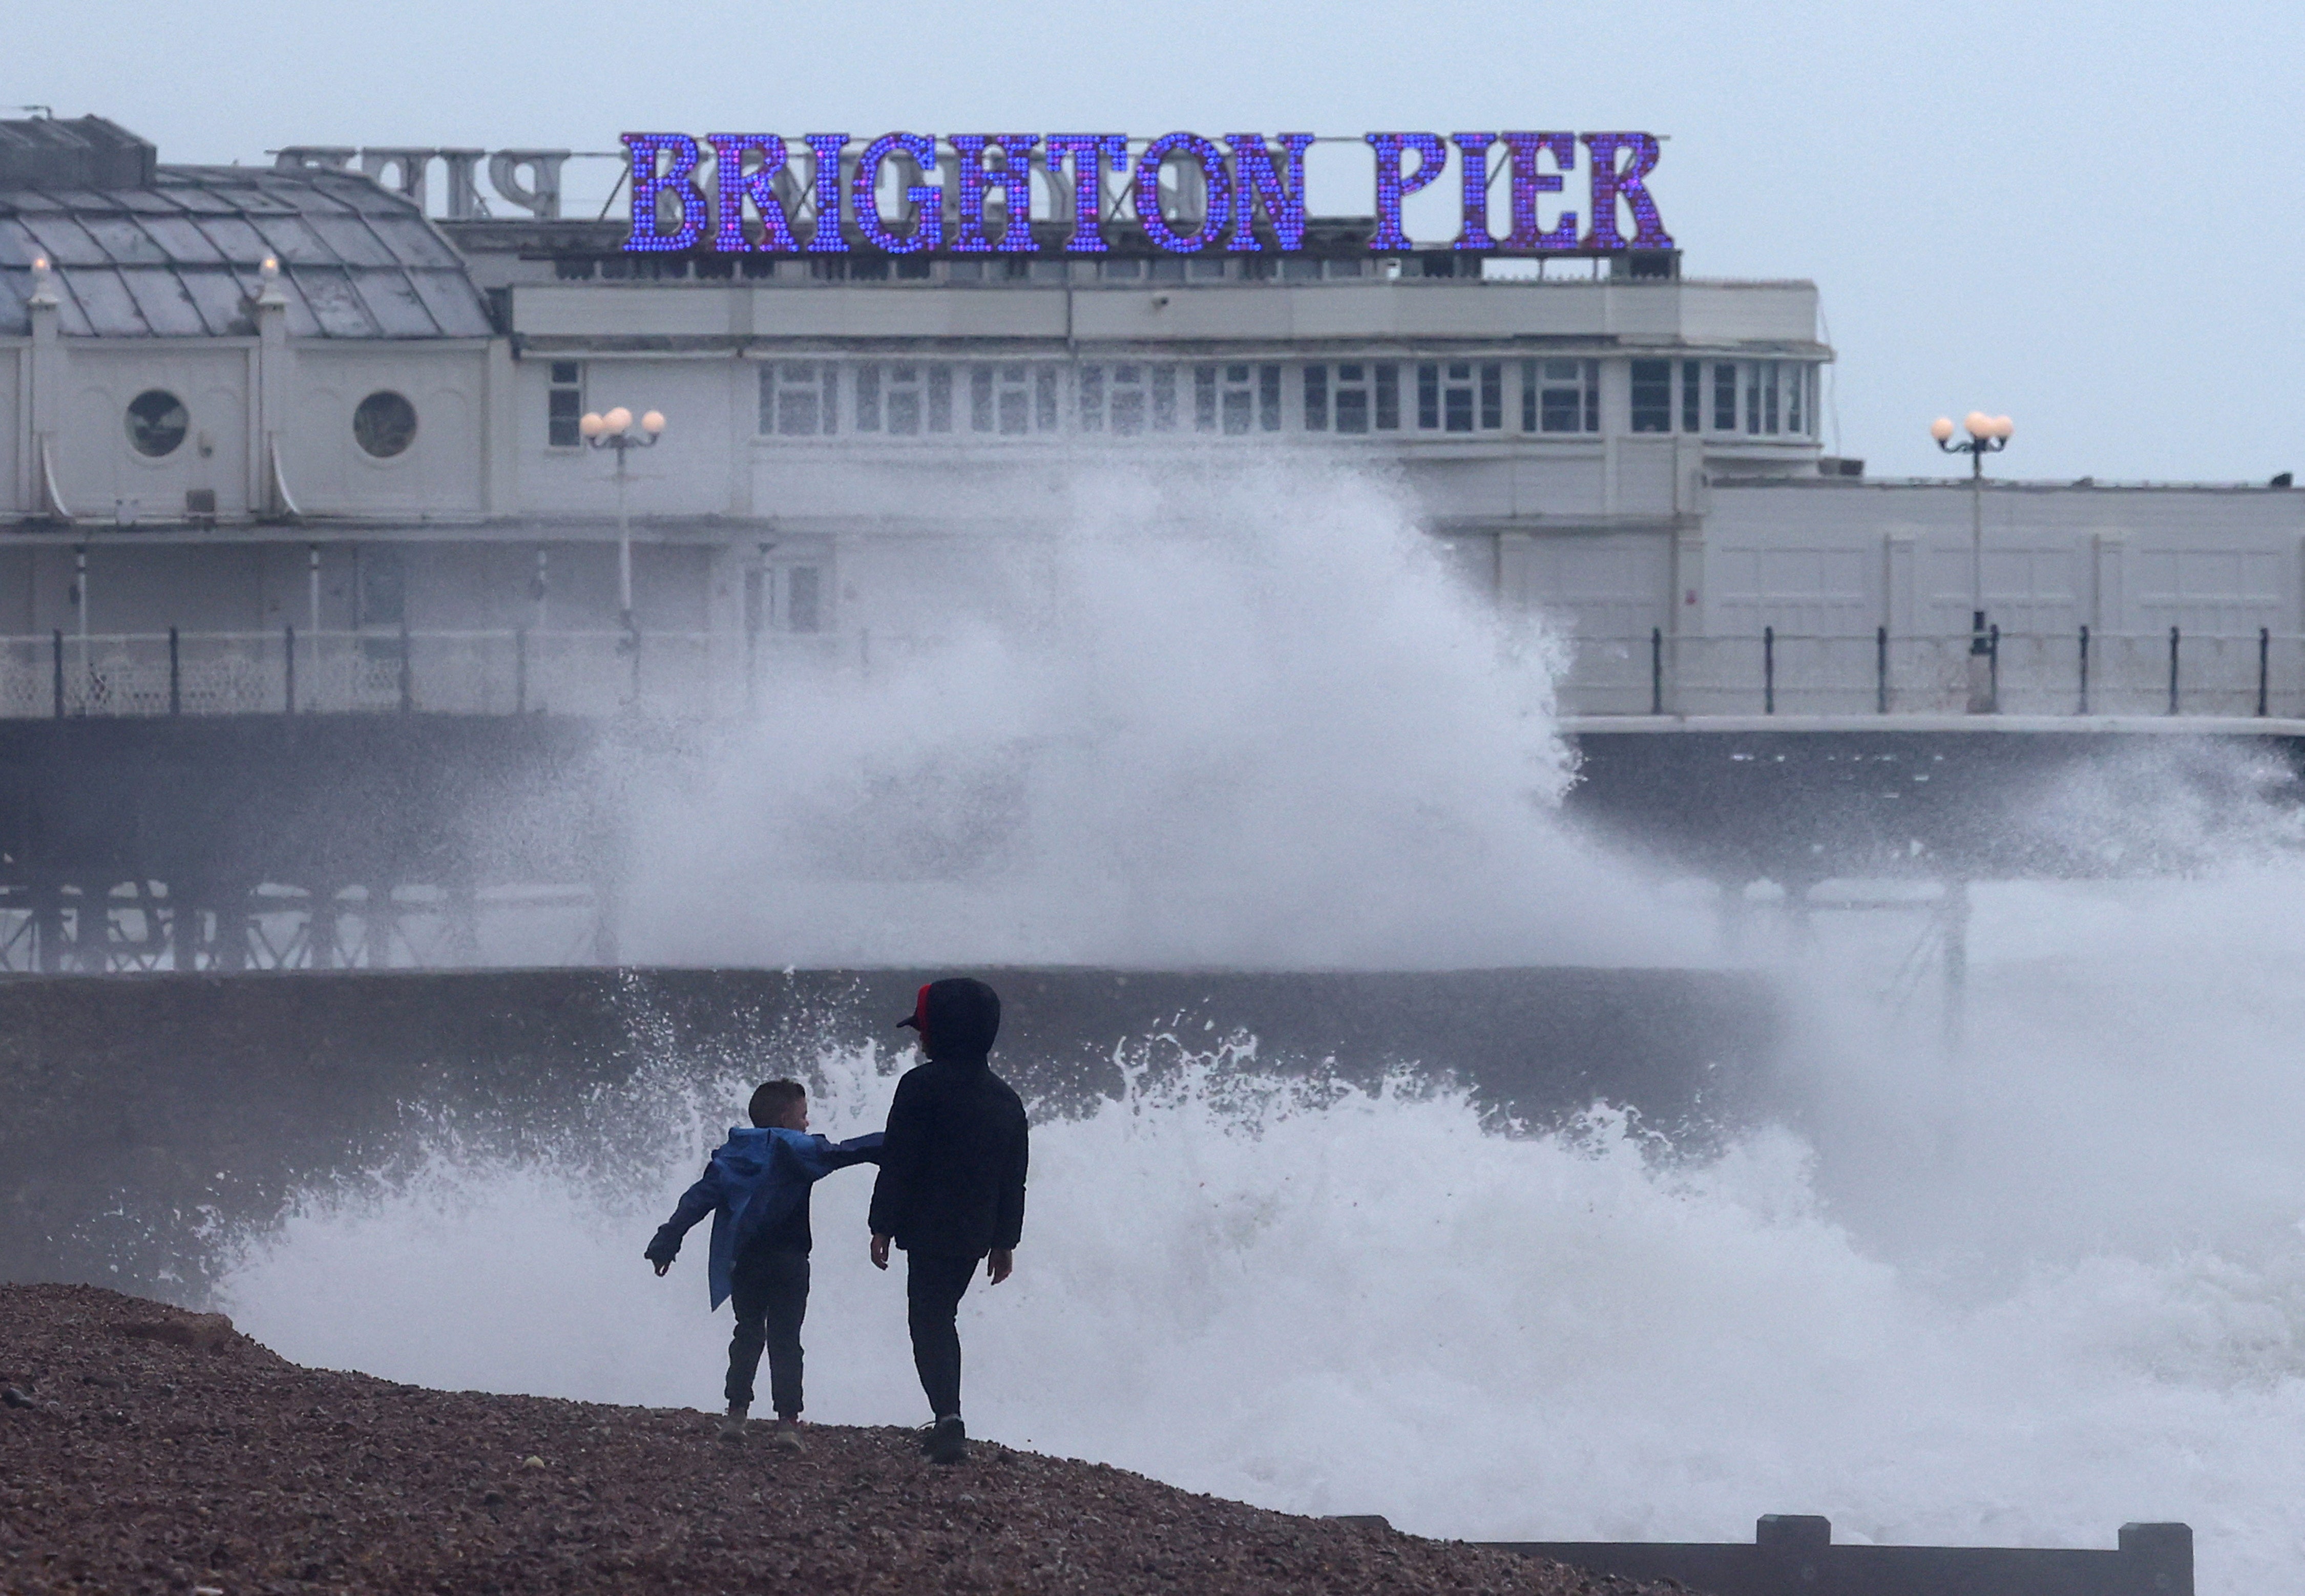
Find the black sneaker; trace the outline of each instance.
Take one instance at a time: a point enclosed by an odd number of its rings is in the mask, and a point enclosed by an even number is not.
[[[923,1444],[928,1461],[937,1464],[957,1464],[965,1460],[966,1442],[965,1426],[959,1414],[940,1417],[927,1429]]]

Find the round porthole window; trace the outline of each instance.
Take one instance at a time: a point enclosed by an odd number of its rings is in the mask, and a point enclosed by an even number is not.
[[[408,450],[417,431],[417,414],[409,401],[396,392],[378,391],[361,401],[355,412],[353,427],[357,443],[368,454],[379,459],[393,458]]]
[[[185,406],[174,395],[156,388],[139,395],[127,407],[125,423],[128,438],[138,454],[155,458],[168,456],[181,446],[188,432],[189,416]]]

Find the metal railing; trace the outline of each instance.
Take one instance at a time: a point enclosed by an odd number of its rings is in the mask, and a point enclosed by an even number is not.
[[[827,671],[862,663],[866,639],[830,634],[647,633],[636,641],[622,631],[301,632],[285,626],[276,632],[114,633],[0,637],[0,717],[409,712],[488,715],[539,711],[601,716],[632,709],[689,715],[732,714]]]
[[[1969,634],[1810,633],[1765,627],[1757,634],[1672,636],[1657,628],[1636,637],[1572,635],[1564,643],[1569,663],[1559,689],[1562,712],[1585,715],[1956,714],[1970,709],[1973,640]],[[2173,625],[2151,632],[1986,632],[1982,649],[1990,700],[2000,713],[2036,715],[2305,717],[2305,632],[2196,632]]]
[[[827,678],[917,650],[918,640],[868,634],[661,632],[634,639],[621,631],[302,632],[286,626],[276,632],[112,633],[0,637],[0,718],[388,712],[608,715],[633,710],[699,717],[736,716]],[[1970,707],[1972,640],[1969,634],[1812,634],[1765,626],[1758,634],[1569,636],[1559,696],[1563,713],[1586,715],[1957,714]],[[1993,703],[2004,714],[2305,717],[2305,632],[2207,633],[2172,628],[2148,632],[1987,633],[1985,657]]]

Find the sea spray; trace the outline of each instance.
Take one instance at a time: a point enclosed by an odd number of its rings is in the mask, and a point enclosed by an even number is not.
[[[1299,1512],[1382,1511],[1408,1529],[1465,1537],[1740,1538],[1761,1511],[1825,1512],[1845,1539],[2088,1545],[2130,1517],[2187,1518],[2204,1536],[2204,1592],[2236,1592],[2296,1564],[2305,1464],[2292,1442],[2305,1401],[2288,1326],[2305,1321],[2305,1236],[2279,1254],[2091,1258],[2032,1271],[2008,1291],[1956,1301],[1868,1253],[1824,1210],[1807,1146],[1784,1131],[1760,1131],[1702,1160],[1685,1160],[1606,1109],[1548,1135],[1494,1125],[1461,1092],[1401,1079],[1372,1089],[1262,1075],[1238,1056],[1175,1058],[1091,1112],[1038,1125],[1025,1241],[1010,1283],[974,1286],[963,1308],[969,1416],[977,1432]],[[674,1071],[604,1110],[654,1128],[658,1154],[614,1176],[574,1147],[439,1147],[395,1176],[315,1192],[228,1269],[223,1295],[242,1325],[291,1357],[430,1384],[705,1408],[718,1394],[727,1320],[705,1312],[701,1232],[669,1278],[654,1278],[639,1250],[749,1088],[739,1077],[673,1090]],[[878,1275],[863,1256],[869,1170],[818,1187],[816,1278],[806,1331],[810,1415],[826,1422],[914,1422],[923,1415],[905,1339],[901,1268]],[[864,1053],[821,1059],[813,1119],[835,1136],[879,1121],[899,1061]]]
[[[1244,1054],[1178,1057],[1093,1110],[1041,1119],[1019,1273],[963,1304],[970,1422],[980,1431],[1301,1512],[1379,1511],[1418,1532],[1482,1537],[1745,1539],[1761,1512],[1824,1512],[1841,1540],[2105,1546],[2126,1519],[2186,1519],[2197,1530],[2203,1596],[2295,1588],[2305,1561],[2305,937],[2291,811],[2270,801],[2261,761],[2215,750],[2156,757],[2232,779],[2170,783],[2139,758],[1978,826],[2034,825],[2109,870],[2183,867],[2194,879],[2159,885],[1978,884],[1966,1009],[1947,1046],[1921,914],[1783,914],[1807,935],[1753,938],[1738,955],[1777,969],[1799,1024],[1782,1063],[1786,1122],[1680,1151],[1608,1108],[1545,1134],[1494,1123],[1462,1093],[1402,1080],[1370,1088],[1266,1078]],[[1117,465],[1070,480],[1075,523],[1060,539],[971,539],[923,599],[921,636],[874,639],[865,675],[763,683],[761,716],[665,774],[637,761],[626,949],[665,961],[1382,969],[1716,960],[1706,887],[1656,892],[1662,875],[1579,840],[1553,808],[1574,772],[1550,717],[1558,634],[1498,624],[1380,480],[1278,464],[1161,483]],[[727,1320],[704,1314],[699,1236],[669,1279],[651,1277],[638,1252],[758,1078],[675,1055],[651,1077],[555,1127],[438,1127],[410,1159],[305,1196],[228,1266],[225,1295],[244,1325],[293,1356],[428,1382],[709,1407],[719,1392]],[[902,1280],[863,1261],[866,1172],[819,1188],[809,1407],[822,1421],[908,1422],[923,1416],[904,1339]],[[835,1135],[879,1125],[897,1061],[871,1052],[822,1056],[815,1123]]]
[[[1061,538],[985,537],[970,541],[965,579],[918,575],[910,634],[875,641],[869,667],[770,683],[756,715],[665,774],[634,758],[635,819],[624,908],[625,956],[653,962],[761,964],[1072,964],[1149,967],[1436,969],[1538,964],[1705,964],[1713,955],[1705,916],[1657,900],[1638,876],[1560,824],[1554,804],[1574,775],[1551,715],[1558,643],[1544,625],[1501,623],[1492,602],[1456,574],[1393,487],[1332,465],[1282,457],[1245,464],[1205,461],[1181,481],[1106,459],[1062,478],[1073,515]],[[954,556],[931,540],[919,563],[949,573]]]

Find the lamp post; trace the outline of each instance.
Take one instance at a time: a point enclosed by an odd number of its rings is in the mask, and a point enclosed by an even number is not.
[[[627,456],[633,449],[652,447],[659,439],[667,424],[662,413],[652,409],[639,419],[639,433],[633,432],[634,420],[629,409],[618,405],[604,414],[587,413],[580,420],[580,432],[591,448],[615,451],[618,529],[618,568],[620,624],[625,635],[621,647],[632,655],[637,686],[639,637],[634,602],[630,535],[626,497]]]
[[[1969,455],[1972,468],[1972,581],[1973,615],[1969,664],[1969,713],[1991,713],[1998,711],[1985,593],[1982,526],[1982,464],[1985,454],[2005,449],[2014,427],[2008,416],[1993,417],[1974,410],[1964,418],[1961,428],[1967,437],[1954,442],[1955,424],[1948,418],[1940,417],[1929,427],[1930,434],[1943,452]]]

